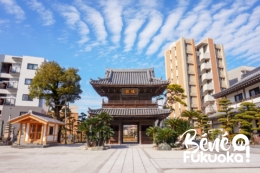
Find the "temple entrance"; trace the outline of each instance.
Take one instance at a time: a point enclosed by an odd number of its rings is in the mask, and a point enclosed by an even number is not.
[[[30,124],[30,131],[29,136],[31,144],[32,143],[37,141],[40,140],[41,136],[42,124]]]
[[[112,128],[114,132],[113,136],[110,137],[109,143],[112,144],[118,144],[118,142],[119,136],[118,138],[119,126],[117,125],[111,125],[110,127]]]
[[[136,124],[128,125],[130,124],[127,124],[123,125],[123,141],[121,142],[126,143],[138,143],[139,136],[138,133],[138,125]]]
[[[153,125],[142,125],[141,128],[141,144],[152,144],[152,141],[150,137],[146,135],[146,129],[152,126]]]

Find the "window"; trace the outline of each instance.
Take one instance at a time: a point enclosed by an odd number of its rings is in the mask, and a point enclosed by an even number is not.
[[[54,128],[50,126],[49,129],[49,135],[53,135],[54,129]]]
[[[258,86],[257,88],[256,88],[249,90],[250,97],[256,96],[256,95],[260,94],[260,90]]]
[[[25,114],[29,112],[20,112],[20,116]]]
[[[31,97],[27,94],[23,94],[22,99],[24,101],[33,101]]]
[[[242,100],[243,98],[243,96],[241,92],[240,94],[236,95],[235,96],[235,101],[237,102]]]
[[[32,81],[32,79],[30,79],[26,78],[25,81],[25,85],[30,85]]]
[[[35,70],[38,66],[38,64],[27,64],[27,69],[30,69]]]

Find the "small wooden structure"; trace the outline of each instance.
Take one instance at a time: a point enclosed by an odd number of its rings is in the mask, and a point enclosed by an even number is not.
[[[25,114],[10,120],[10,124],[19,123],[20,127],[18,136],[17,141],[18,145],[24,145],[32,143],[33,144],[44,145],[53,143],[57,143],[58,139],[58,132],[59,126],[64,125],[66,124],[62,122],[51,117],[51,116],[36,112],[30,110],[29,112]]]

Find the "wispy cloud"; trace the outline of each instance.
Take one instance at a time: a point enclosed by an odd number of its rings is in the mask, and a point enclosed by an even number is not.
[[[53,17],[53,13],[50,10],[46,9],[42,3],[37,1],[38,0],[28,0],[26,1],[30,8],[38,13],[43,21],[43,25],[47,26],[51,25],[55,23],[55,21]]]
[[[163,17],[161,13],[157,11],[153,10],[150,14],[149,17],[149,21],[148,23],[140,34],[139,37],[139,41],[137,45],[139,51],[146,47],[150,40],[155,34],[161,26],[162,25]]]
[[[148,48],[146,55],[151,55],[155,53],[160,47],[163,42],[170,36],[174,33],[174,29],[177,25],[185,10],[188,4],[187,1],[179,1],[179,3],[176,9],[174,9],[170,15],[167,18],[165,22],[160,30],[160,33],[154,37],[152,43]]]
[[[82,21],[80,17],[80,13],[75,7],[71,5],[61,4],[55,4],[55,8],[59,11],[61,15],[65,18],[66,22],[71,29],[73,29],[77,28],[79,34],[81,38],[80,39],[78,42],[79,44],[83,44],[87,42],[89,40],[88,35],[89,33],[89,29],[85,22]]]
[[[105,43],[106,42],[107,34],[104,24],[104,20],[100,12],[94,8],[91,7],[82,2],[82,0],[76,0],[76,6],[86,15],[82,18],[93,27],[93,30],[96,34],[97,40],[103,42],[101,43]]]
[[[105,17],[105,22],[108,28],[112,35],[111,37],[112,37],[111,39],[114,44],[118,44],[120,40],[121,36],[122,26],[123,28],[122,13],[123,7],[119,0],[109,0],[107,1],[102,1],[101,4],[103,7],[103,13]]]
[[[20,21],[25,19],[25,13],[19,5],[17,4],[15,0],[0,0],[0,3],[3,5],[6,12],[15,16],[16,19]]]

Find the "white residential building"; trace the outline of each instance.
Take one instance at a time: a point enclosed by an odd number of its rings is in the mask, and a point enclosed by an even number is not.
[[[0,128],[0,138],[3,134],[3,132],[9,117],[14,118],[22,114],[26,113],[30,110],[38,112],[45,113],[48,109],[45,105],[44,100],[40,99],[31,99],[29,96],[29,86],[35,74],[36,69],[43,63],[47,61],[44,58],[27,56],[22,56],[0,55],[0,104]],[[16,127],[16,131],[18,130]]]
[[[258,67],[253,70],[250,71],[245,74],[243,74],[241,80],[234,84],[230,87],[225,90],[222,91],[213,95],[215,99],[225,98],[229,99],[232,103],[233,104],[229,106],[235,108],[232,110],[237,111],[240,106],[241,102],[250,102],[254,103],[257,107],[260,107],[260,67]],[[217,115],[221,113],[216,113],[211,115],[208,117],[212,120],[213,128],[219,128],[219,127],[221,123],[217,121]]]

